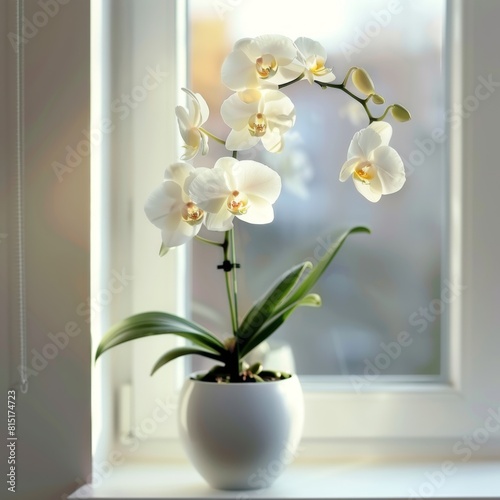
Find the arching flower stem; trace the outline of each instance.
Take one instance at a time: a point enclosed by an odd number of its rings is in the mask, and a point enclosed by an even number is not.
[[[281,89],[291,85],[303,79],[304,77],[304,73],[302,73],[296,78],[286,83],[278,85],[278,88]]]
[[[216,242],[200,236],[196,234],[195,238],[200,241],[204,243],[216,246],[223,247],[223,243]]]
[[[205,129],[201,127],[200,126],[200,131],[202,131],[204,133],[209,137],[215,141],[223,145],[225,145],[226,144],[224,140],[216,136],[210,132]]]
[[[351,67],[348,71],[342,83],[341,84],[327,83],[314,80],[314,82],[325,90],[326,87],[340,90],[348,95],[362,105],[367,115],[370,124],[374,122],[383,120],[393,105],[388,106],[382,115],[377,117],[373,116],[367,104],[371,97],[361,98],[349,90],[346,86],[352,72],[359,68],[355,67]],[[278,88],[281,89],[291,85],[303,79],[304,74],[301,74],[300,76],[288,82],[279,85]]]

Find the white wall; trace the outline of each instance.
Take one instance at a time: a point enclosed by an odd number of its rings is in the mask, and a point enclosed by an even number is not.
[[[28,21],[25,33],[25,111],[26,129],[25,216],[28,353],[28,365],[31,370],[28,394],[17,393],[17,434],[16,465],[17,481],[15,497],[24,500],[55,500],[75,489],[77,477],[85,478],[90,471],[90,339],[88,317],[78,313],[78,305],[88,299],[90,292],[90,183],[89,154],[82,154],[80,163],[59,178],[55,175],[53,163],[66,164],[66,146],[76,148],[89,126],[90,100],[90,2],[78,0],[73,2],[25,0],[25,16]],[[8,235],[0,243],[1,410],[2,422],[0,426],[2,439],[5,444],[7,387],[15,387],[19,380],[18,330],[16,299],[15,151],[16,57],[8,35],[15,30],[16,1],[0,2],[0,121],[1,133],[0,196],[0,233]],[[6,492],[6,447],[2,444],[0,459],[2,481],[0,497]],[[49,335],[61,333],[67,328],[74,336],[56,348]],[[38,364],[32,365],[33,349],[40,353]]]

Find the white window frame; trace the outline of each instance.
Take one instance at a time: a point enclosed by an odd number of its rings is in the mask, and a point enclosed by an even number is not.
[[[494,237],[487,225],[473,224],[470,219],[479,213],[493,224],[495,219],[483,204],[497,205],[494,182],[481,182],[482,191],[477,188],[474,179],[488,179],[489,149],[477,150],[482,117],[491,112],[487,103],[456,128],[452,119],[448,120],[450,179],[448,254],[449,267],[443,276],[451,282],[466,286],[465,291],[449,304],[449,376],[440,383],[370,383],[362,392],[355,392],[352,383],[304,381],[306,417],[302,456],[318,457],[357,456],[430,456],[451,455],[457,441],[485,424],[485,416],[472,411],[481,390],[484,395],[494,390],[499,373],[497,354],[500,350],[500,335],[492,335],[496,324],[494,307],[486,308],[482,294],[492,298],[500,282],[498,266],[492,267]],[[111,209],[111,227],[117,228],[109,245],[110,253],[105,259],[110,270],[126,261],[134,275],[126,310],[106,310],[100,319],[102,327],[132,313],[150,310],[166,310],[182,314],[187,312],[186,264],[189,250],[176,250],[162,260],[143,256],[152,248],[155,252],[159,241],[157,230],[146,223],[140,205],[161,178],[161,169],[177,159],[180,150],[173,108],[182,98],[178,89],[186,83],[186,5],[184,1],[175,2],[122,0],[108,4],[108,20],[131,22],[135,38],[145,37],[144,24],[150,41],[148,55],[138,65],[133,46],[130,57],[116,65],[105,61],[111,83],[116,78],[129,83],[131,89],[144,73],[144,67],[162,62],[172,73],[159,94],[150,93],[145,105],[134,110],[129,119],[120,123],[112,136],[107,137],[98,162],[120,157],[120,172],[130,172],[128,181],[113,192],[114,205]],[[123,417],[133,433],[158,413],[158,399],[173,410],[185,374],[182,362],[174,363],[150,379],[149,370],[160,352],[178,344],[178,340],[167,337],[134,343],[111,357],[120,375],[114,377],[115,391],[129,383],[132,387],[132,403],[126,398],[121,403],[122,411],[128,404],[132,415]],[[448,57],[449,110],[461,109],[477,83],[476,76],[487,78],[488,57],[494,58],[494,51],[485,49],[485,63],[479,63],[470,49],[475,40],[470,21],[474,14],[474,2],[450,0],[448,6]],[[134,453],[135,458],[159,456],[172,458],[180,456],[174,410],[164,422],[156,422],[155,429]],[[497,430],[476,452],[476,456],[500,456],[500,434]],[[124,41],[125,32],[116,29],[101,40],[107,49]],[[152,126],[150,111],[156,107],[170,113]],[[136,137],[133,156],[120,154],[124,142]],[[174,284],[170,281],[153,281],[156,276],[175,276]],[[122,435],[121,450],[128,451],[130,440]],[[100,238],[107,234],[105,227],[96,229]],[[116,249],[122,250],[119,260],[113,261]],[[101,100],[96,109],[110,109]],[[485,255],[484,263],[477,260],[477,255]],[[147,134],[147,144],[140,140]]]

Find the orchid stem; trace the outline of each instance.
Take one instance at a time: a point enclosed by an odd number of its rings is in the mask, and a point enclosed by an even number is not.
[[[210,132],[205,129],[201,127],[200,126],[199,130],[204,133],[212,139],[219,143],[223,145],[225,145],[225,141],[222,139],[216,136]]]
[[[348,71],[342,83],[340,84],[326,83],[314,80],[314,84],[315,83],[323,88],[330,88],[337,89],[342,91],[358,102],[362,105],[366,113],[370,123],[381,120],[385,117],[390,108],[391,107],[387,108],[385,112],[379,117],[374,117],[371,113],[368,107],[367,103],[371,95],[366,98],[362,98],[358,96],[346,88],[347,83],[351,74],[355,70],[359,68],[355,67],[351,67]],[[283,84],[278,85],[278,88],[281,89],[291,85],[303,79],[304,73],[301,74],[301,75],[294,79],[290,81]]]
[[[296,78],[288,82],[278,85],[278,88],[281,89],[293,84],[303,79],[304,75],[304,73],[303,73]]]
[[[231,245],[231,254],[233,266],[232,272],[233,284],[233,301],[234,313],[236,321],[236,329],[237,331],[238,325],[238,294],[237,279],[236,256],[235,235],[235,231],[233,227],[230,231]],[[236,331],[234,332],[236,335]]]
[[[235,336],[238,327],[235,312],[233,301],[233,296],[231,290],[229,272],[224,271],[226,287],[227,294],[229,307],[230,311],[231,321],[233,333]],[[229,236],[230,230],[225,232],[224,242],[222,246],[224,254],[224,262],[230,260],[228,259],[229,241]]]
[[[219,243],[205,238],[197,235],[196,234],[195,238],[202,242],[212,245],[216,246],[223,247],[223,243]]]

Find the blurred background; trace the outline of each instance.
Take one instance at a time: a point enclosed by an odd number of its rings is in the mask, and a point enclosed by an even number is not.
[[[230,131],[220,118],[220,105],[232,92],[221,85],[220,67],[237,39],[275,32],[295,39],[302,35],[319,41],[328,51],[327,63],[341,83],[350,66],[363,66],[371,75],[377,91],[389,103],[401,103],[412,112],[413,121],[402,124],[386,119],[395,127],[391,144],[404,159],[408,180],[401,191],[374,204],[359,195],[351,181],[340,183],[338,178],[353,133],[369,124],[361,106],[343,93],[332,89],[324,91],[303,81],[284,90],[296,105],[296,126],[285,135],[285,150],[273,156],[260,147],[240,154],[238,158],[259,160],[280,172],[284,188],[275,208],[275,222],[262,226],[237,223],[240,311],[245,312],[279,275],[297,262],[314,259],[314,251],[322,253],[329,232],[359,224],[368,226],[373,234],[352,236],[315,289],[323,298],[322,309],[299,308],[274,336],[269,349],[281,348],[285,355],[276,363],[293,364],[300,375],[362,375],[374,363],[380,374],[420,380],[440,375],[442,350],[446,343],[445,306],[435,315],[441,279],[447,275],[441,259],[446,229],[446,164],[443,146],[433,138],[437,130],[445,130],[443,51],[445,0],[392,1],[382,0],[334,1],[311,0],[293,5],[283,0],[189,0],[189,65],[191,89],[204,95],[212,113],[205,128],[224,139]],[[221,259],[220,250],[195,241],[192,251],[193,318],[225,336],[231,333],[223,274],[215,268]],[[402,347],[400,354],[384,364],[384,346],[396,341],[400,332],[408,332],[412,345]],[[211,140],[209,156],[195,158],[195,165],[211,167],[226,150]],[[372,107],[374,115],[381,115],[385,106]],[[193,360],[195,370],[203,367],[203,360]]]

